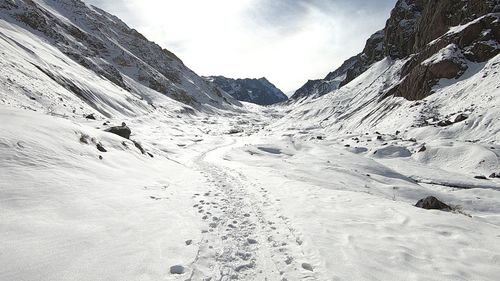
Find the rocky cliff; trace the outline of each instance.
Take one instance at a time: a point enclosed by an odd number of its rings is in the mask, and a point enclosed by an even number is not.
[[[297,99],[309,96],[322,96],[345,85],[364,72],[374,63],[384,58],[407,60],[400,75],[402,81],[388,92],[388,95],[400,96],[410,100],[421,99],[431,94],[433,86],[442,78],[456,78],[463,74],[467,68],[467,61],[483,62],[495,56],[499,52],[500,24],[499,19],[500,5],[498,0],[466,0],[462,1],[448,0],[399,0],[392,11],[384,29],[376,33],[368,40],[362,53],[349,59],[338,69],[330,73],[323,79],[308,82],[293,95],[291,99]]]

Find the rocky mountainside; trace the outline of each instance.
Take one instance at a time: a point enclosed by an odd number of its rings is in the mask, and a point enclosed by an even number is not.
[[[23,79],[44,77],[60,86],[84,103],[104,115],[110,115],[116,107],[129,107],[149,111],[155,108],[154,99],[162,99],[158,94],[168,97],[193,109],[222,108],[240,104],[237,101],[200,77],[183,64],[179,58],[167,50],[148,40],[136,30],[130,28],[118,18],[104,11],[77,0],[60,1],[56,0],[2,0],[0,4],[0,30],[2,50],[13,50],[2,53],[3,61],[17,61],[17,64],[25,63],[22,68],[31,70]],[[106,104],[103,100],[109,101],[110,91],[101,91],[102,87],[92,87],[97,81],[104,83],[118,93],[116,99],[128,97],[113,105]],[[13,74],[19,65],[5,63],[4,74],[10,68]],[[81,78],[84,71],[92,83],[83,83]],[[53,54],[54,62],[49,62],[47,53]],[[15,79],[15,77],[4,77],[2,80]],[[33,99],[44,100],[41,95]],[[66,66],[59,67],[59,62]],[[68,75],[71,71],[75,77]]]
[[[255,79],[233,79],[220,76],[211,76],[205,78],[209,81],[212,82],[236,99],[240,101],[244,101],[261,105],[270,105],[286,101],[288,98],[283,92],[265,78]]]
[[[498,40],[500,36],[498,16],[500,5],[497,0],[468,0],[460,1],[446,0],[442,1],[422,0],[398,0],[384,29],[375,33],[367,42],[362,53],[349,59],[338,69],[327,75],[324,79],[309,81],[293,95],[291,99],[298,99],[308,96],[321,96],[344,86],[364,72],[374,63],[379,61],[386,57],[393,59],[408,59],[400,75],[402,81],[392,89],[389,94],[406,98],[412,100],[421,99],[431,94],[433,86],[442,78],[452,78],[461,76],[467,68],[465,60],[477,62],[484,62],[498,54],[499,50]]]

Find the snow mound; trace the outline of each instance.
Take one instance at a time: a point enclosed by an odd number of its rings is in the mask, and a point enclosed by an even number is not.
[[[378,158],[392,158],[409,157],[413,154],[405,147],[390,145],[388,146],[382,147],[376,150],[372,153],[373,157]]]

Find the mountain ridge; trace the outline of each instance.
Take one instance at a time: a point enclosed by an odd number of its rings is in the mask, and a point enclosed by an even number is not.
[[[239,78],[235,79],[222,76],[209,76],[204,78],[215,84],[230,95],[240,101],[244,101],[261,105],[270,105],[286,101],[288,97],[265,77],[257,78]]]
[[[145,109],[149,111],[156,109],[151,97],[151,90],[195,109],[202,110],[222,109],[240,106],[240,103],[213,85],[207,82],[190,69],[173,53],[148,40],[136,30],[128,27],[124,22],[107,12],[78,0],[59,1],[55,0],[27,0],[17,1],[7,0],[2,2],[0,9],[5,28],[11,25],[19,29],[18,33],[25,33],[26,37],[17,39],[5,38],[19,46],[23,45],[24,38],[35,38],[31,34],[41,39],[37,44],[47,44],[56,48],[70,59],[84,68],[93,72],[102,79],[113,83],[116,87],[132,94],[135,103],[146,101]],[[96,93],[86,85],[80,85],[68,77],[59,69],[38,59],[28,62],[37,68],[36,72],[40,72],[56,82],[102,114],[107,115],[112,114],[94,101],[103,100],[95,95],[106,95],[106,93]],[[27,60],[34,55],[25,49]],[[33,47],[34,54],[43,47]],[[64,61],[68,59],[55,55]]]
[[[295,92],[291,99],[295,100],[310,96],[319,97],[344,86],[365,71],[374,63],[388,57],[395,59],[401,59],[414,54],[419,54],[419,58],[410,62],[405,66],[401,76],[403,77],[410,75],[406,82],[396,87],[390,94],[404,97],[410,99],[420,99],[430,94],[432,86],[438,79],[448,77],[453,74],[445,73],[435,73],[427,76],[421,73],[426,70],[418,69],[417,64],[421,63],[442,48],[453,42],[460,42],[460,48],[467,50],[470,59],[484,62],[498,54],[498,48],[487,41],[499,37],[499,24],[494,14],[500,12],[500,5],[493,0],[470,0],[458,2],[449,0],[441,1],[437,4],[429,0],[398,0],[384,29],[377,32],[368,39],[364,49],[361,53],[347,60],[341,67],[330,73],[323,79],[309,81]],[[464,24],[487,14],[491,14],[474,27],[448,38],[441,38],[451,27]],[[418,93],[412,93],[415,86],[412,82],[418,75],[422,76],[417,83],[430,85]],[[447,68],[460,68],[448,60]],[[434,46],[427,46],[434,40],[438,40]],[[459,74],[460,70],[454,70],[455,76]],[[483,30],[487,34],[482,34]]]

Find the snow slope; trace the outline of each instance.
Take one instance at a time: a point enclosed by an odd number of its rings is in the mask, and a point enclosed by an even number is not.
[[[202,177],[197,173],[181,165],[162,157],[151,158],[141,154],[132,142],[94,128],[85,122],[77,122],[30,112],[15,110],[1,106],[0,167],[1,204],[0,209],[1,261],[0,280],[117,280],[125,278],[129,280],[158,280],[169,274],[168,264],[184,264],[194,259],[198,249],[184,245],[186,240],[201,240],[201,224],[190,204],[191,193],[202,190]],[[108,152],[104,153],[98,151],[95,143],[101,143]]]
[[[101,115],[108,116],[119,114],[138,115],[154,110],[157,105],[171,106],[171,98],[197,110],[231,109],[241,104],[206,81],[185,66],[175,55],[151,42],[117,18],[103,11],[77,0],[66,1],[46,0],[35,1],[5,1],[0,7],[0,29],[2,53],[2,67],[7,73],[0,75],[0,83],[19,88],[19,103],[25,106],[29,104],[50,111],[60,103],[61,99],[71,99],[71,104],[80,99],[80,104],[85,103]],[[29,97],[45,101],[39,102],[26,100],[24,92],[31,92]],[[63,108],[59,106],[58,110],[70,113],[80,108]],[[45,93],[42,88],[58,88],[57,93]],[[37,81],[32,83],[24,80],[32,80]],[[90,113],[87,107],[85,113]]]

